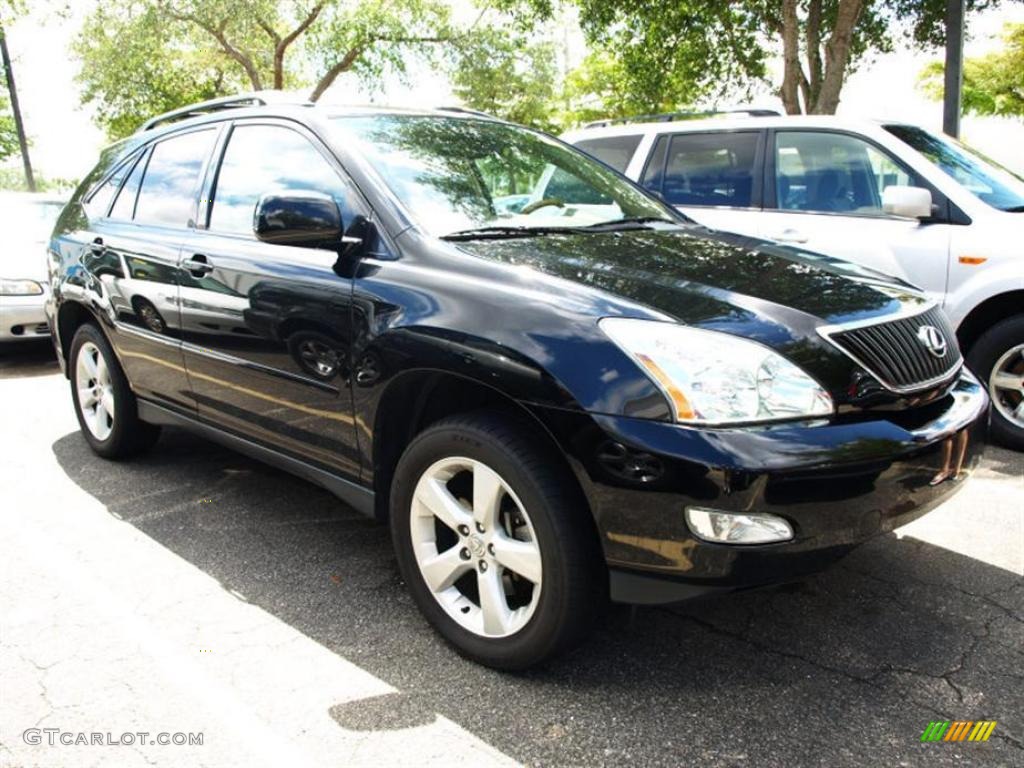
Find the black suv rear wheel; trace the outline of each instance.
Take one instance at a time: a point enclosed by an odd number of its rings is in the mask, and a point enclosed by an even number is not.
[[[142,421],[138,418],[136,401],[123,371],[109,343],[101,331],[91,323],[80,326],[72,339],[69,358],[69,371],[73,402],[82,433],[92,450],[100,456],[113,459],[127,458],[144,451],[153,445],[159,436],[160,428]]]
[[[398,462],[391,493],[391,530],[401,572],[420,610],[435,628],[465,656],[491,667],[512,670],[527,668],[567,648],[584,637],[603,602],[607,582],[589,515],[560,462],[538,447],[540,441],[529,430],[499,414],[477,413],[448,418],[428,428],[414,439]]]

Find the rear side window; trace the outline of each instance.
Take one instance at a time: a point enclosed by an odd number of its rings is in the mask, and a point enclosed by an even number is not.
[[[232,131],[217,178],[208,228],[215,232],[252,235],[256,204],[262,195],[274,192],[315,191],[331,195],[338,204],[345,226],[351,223],[356,213],[354,196],[349,186],[308,139],[289,128],[267,125],[238,125]]]
[[[116,200],[110,211],[110,219],[132,220],[134,213],[136,200],[146,166],[146,160],[144,156],[135,165],[117,196]]]
[[[142,223],[183,228],[189,226],[203,166],[213,146],[217,134],[216,130],[200,130],[172,137],[156,144],[151,153],[136,203],[134,221]]]
[[[96,218],[106,216],[107,212],[114,197],[125,178],[135,165],[135,157],[121,164],[107,180],[92,193],[84,204],[87,214],[91,217]]]
[[[641,140],[641,135],[631,135],[627,136],[612,136],[599,138],[587,139],[576,142],[576,147],[610,166],[621,173],[624,173],[637,149]]]
[[[668,144],[663,169],[654,167],[654,157],[645,174],[644,183],[648,188],[661,193],[665,200],[673,205],[750,207],[752,203],[755,160],[759,136],[757,132],[724,132],[720,133],[685,134],[673,135]]]

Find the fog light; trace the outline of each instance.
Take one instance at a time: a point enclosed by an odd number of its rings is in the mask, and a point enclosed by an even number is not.
[[[686,507],[686,518],[688,526],[695,535],[707,541],[728,544],[763,544],[789,540],[793,538],[793,530],[787,521],[774,515],[750,513],[730,513],[702,507]]]

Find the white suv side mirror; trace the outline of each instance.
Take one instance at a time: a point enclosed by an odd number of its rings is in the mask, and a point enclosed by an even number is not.
[[[932,198],[929,190],[918,187],[893,185],[884,189],[882,196],[882,206],[885,213],[890,215],[911,218],[929,218],[932,214]]]

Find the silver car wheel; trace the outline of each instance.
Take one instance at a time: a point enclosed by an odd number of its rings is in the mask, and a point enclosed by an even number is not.
[[[989,391],[992,402],[1001,415],[1019,428],[1024,429],[1024,344],[1019,344],[1009,349],[996,361],[989,379]]]
[[[113,429],[115,408],[115,397],[108,366],[99,348],[93,342],[86,342],[79,348],[76,364],[75,386],[78,394],[78,408],[89,431],[96,439],[102,441],[107,439]]]
[[[424,582],[447,615],[465,629],[481,637],[496,638],[511,636],[527,625],[535,610],[542,590],[542,558],[533,526],[523,505],[504,479],[483,462],[463,457],[449,457],[434,463],[421,475],[414,492],[411,507],[410,531],[414,555]]]

